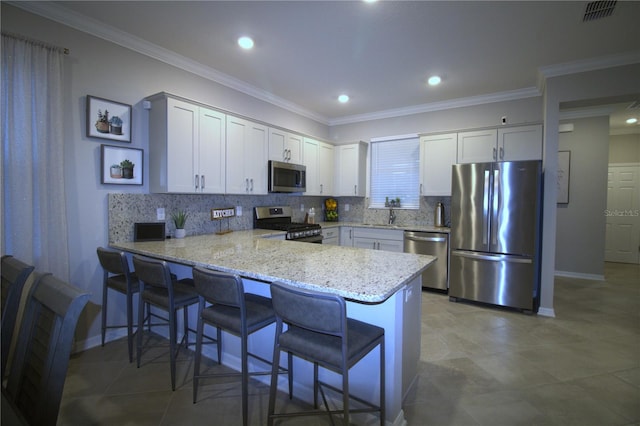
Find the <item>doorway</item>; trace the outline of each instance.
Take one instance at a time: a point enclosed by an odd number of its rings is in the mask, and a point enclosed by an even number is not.
[[[640,264],[640,164],[613,164],[609,163],[606,218],[606,228],[605,261],[625,263]]]

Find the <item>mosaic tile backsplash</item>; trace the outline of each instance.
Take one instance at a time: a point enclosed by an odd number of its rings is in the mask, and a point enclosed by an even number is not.
[[[316,221],[322,221],[323,216],[322,209],[326,197],[302,196],[287,194],[251,195],[169,194],[147,194],[109,193],[108,198],[109,242],[133,240],[134,222],[156,222],[157,208],[165,208],[166,235],[174,235],[175,227],[171,218],[171,213],[183,210],[189,214],[185,227],[187,235],[208,234],[226,230],[244,230],[253,228],[253,207],[258,206],[287,205],[292,207],[294,221],[302,222],[308,209],[312,207],[316,210]],[[339,197],[339,222],[376,223],[386,223],[389,214],[388,209],[367,209],[368,199],[360,197]],[[445,223],[449,225],[450,197],[421,197],[419,210],[396,209],[396,225],[433,225],[436,202],[442,202],[445,207]],[[238,207],[242,207],[242,215],[227,219],[212,221],[210,212],[212,208]]]

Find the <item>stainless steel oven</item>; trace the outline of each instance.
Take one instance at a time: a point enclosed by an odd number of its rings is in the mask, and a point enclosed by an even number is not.
[[[280,230],[286,232],[286,240],[302,242],[318,243],[321,244],[323,239],[321,226],[319,224],[297,223],[292,221],[292,209],[288,206],[265,206],[263,207],[255,207],[254,212],[254,228]]]

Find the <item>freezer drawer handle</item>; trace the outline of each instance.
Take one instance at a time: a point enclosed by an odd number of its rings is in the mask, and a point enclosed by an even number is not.
[[[463,257],[480,260],[497,261],[504,261],[512,263],[532,263],[532,259],[528,258],[518,257],[506,255],[490,255],[474,253],[474,252],[456,250],[451,253],[454,256]]]
[[[445,242],[447,238],[443,237],[425,237],[407,236],[406,239],[413,241],[435,242]]]

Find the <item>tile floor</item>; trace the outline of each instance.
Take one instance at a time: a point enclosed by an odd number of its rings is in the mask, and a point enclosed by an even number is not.
[[[404,403],[405,415],[409,426],[436,425],[640,425],[640,265],[606,264],[605,282],[557,278],[555,289],[555,318],[540,317],[464,303],[451,303],[445,295],[423,292],[422,348],[417,385]],[[144,365],[139,369],[127,362],[126,339],[120,340],[74,355],[70,363],[58,425],[242,425],[239,380],[227,379],[200,387],[197,405],[192,403],[191,375],[193,358],[191,352],[181,351],[178,364],[178,390],[170,391],[168,355],[163,349],[152,350],[144,356]],[[250,390],[250,425],[264,425],[268,401],[268,387],[255,381]],[[330,424],[326,416],[287,420],[281,424],[308,426]],[[282,394],[279,403],[295,407],[303,403],[291,402]]]

